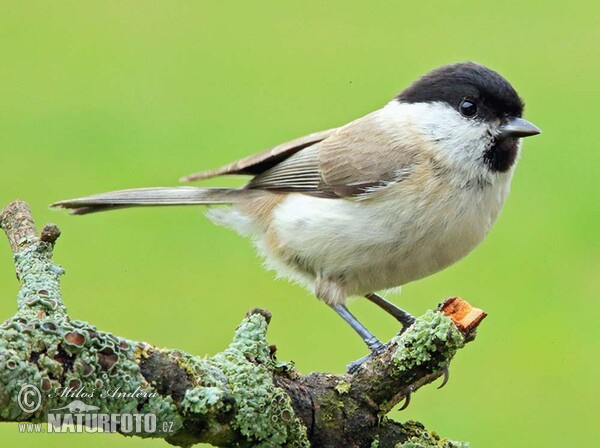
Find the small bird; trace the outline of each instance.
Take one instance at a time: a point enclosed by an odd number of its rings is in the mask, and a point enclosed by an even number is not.
[[[410,314],[378,295],[377,291],[398,287],[442,270],[465,256],[482,241],[495,221],[507,197],[523,137],[539,134],[541,130],[522,118],[524,104],[510,83],[495,71],[470,61],[443,66],[423,76],[381,108],[343,126],[307,135],[216,169],[185,176],[181,181],[193,181],[225,175],[253,175],[243,188],[158,187],[123,190],[57,202],[53,206],[72,210],[75,215],[135,206],[225,204],[230,207],[211,207],[206,214],[211,220],[251,238],[264,258],[268,268],[307,287],[352,326],[372,352],[379,353],[384,346],[345,306],[350,297],[363,296],[395,317],[405,329],[415,321]],[[350,366],[355,370],[361,361]]]

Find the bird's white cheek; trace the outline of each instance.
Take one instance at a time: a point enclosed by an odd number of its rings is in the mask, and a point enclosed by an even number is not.
[[[433,108],[433,116],[423,127],[429,138],[434,142],[439,156],[450,165],[477,168],[481,157],[486,148],[491,144],[491,137],[489,126],[482,122],[463,118],[457,112],[443,108]]]
[[[419,133],[431,143],[431,147],[435,149],[436,157],[449,166],[463,170],[476,171],[485,169],[480,160],[484,151],[492,142],[491,130],[489,125],[476,119],[470,119],[463,117],[447,103],[415,103],[407,104],[394,101],[387,104],[381,111],[381,117],[391,126],[402,132],[408,127]]]

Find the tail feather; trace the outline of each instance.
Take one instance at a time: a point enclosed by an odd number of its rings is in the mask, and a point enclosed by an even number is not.
[[[70,209],[72,214],[84,214],[130,207],[149,206],[216,204],[225,204],[234,203],[253,194],[258,194],[257,190],[221,188],[177,187],[155,187],[153,188],[145,188],[122,190],[99,194],[81,198],[59,201],[50,206],[57,208]]]

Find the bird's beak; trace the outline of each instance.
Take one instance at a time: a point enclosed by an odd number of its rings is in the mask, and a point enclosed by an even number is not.
[[[540,129],[528,121],[518,117],[510,117],[506,123],[500,127],[500,137],[514,137],[519,138],[536,135],[541,133]]]

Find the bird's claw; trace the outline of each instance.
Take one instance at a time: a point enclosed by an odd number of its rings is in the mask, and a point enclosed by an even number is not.
[[[355,361],[354,361],[347,365],[347,374],[354,374],[363,364],[371,359],[380,355],[385,351],[386,345],[378,341],[378,343],[374,345],[371,349],[371,353]]]
[[[399,409],[399,411],[405,410],[409,405],[411,400],[411,396],[413,391],[413,386],[409,386],[407,389],[407,393],[403,404]]]
[[[449,380],[449,367],[447,364],[444,368],[443,374],[443,378],[442,382],[438,388],[439,389],[443,388],[448,382]]]

